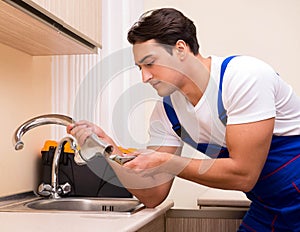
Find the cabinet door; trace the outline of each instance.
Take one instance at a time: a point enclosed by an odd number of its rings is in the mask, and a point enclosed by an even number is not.
[[[211,218],[213,219],[207,218],[167,218],[166,223],[166,231],[169,232],[233,232],[238,230],[239,226],[241,223],[242,219],[225,219]]]
[[[41,0],[30,0],[32,1],[48,11],[69,25],[82,33],[99,44],[101,44],[101,0]]]

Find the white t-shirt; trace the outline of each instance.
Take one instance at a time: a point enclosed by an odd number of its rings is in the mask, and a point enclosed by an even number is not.
[[[227,112],[227,124],[239,124],[253,122],[275,117],[275,126],[273,134],[279,136],[296,135],[300,135],[300,98],[297,97],[290,86],[282,80],[270,66],[262,61],[252,57],[246,56],[239,56],[232,59],[227,66],[223,79],[222,101]],[[218,117],[217,98],[219,85],[221,64],[225,58],[221,57],[211,56],[211,67],[210,80],[203,96],[195,107],[178,91],[173,93],[171,96],[172,103],[180,123],[194,140],[198,143],[211,143],[226,146],[225,139],[225,127]],[[181,140],[173,130],[171,123],[167,116],[162,102],[158,102],[155,107],[151,116],[149,131],[150,137],[149,146],[182,146],[183,144]]]

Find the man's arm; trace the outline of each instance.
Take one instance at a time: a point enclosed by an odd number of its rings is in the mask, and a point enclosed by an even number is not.
[[[166,182],[157,186],[145,189],[128,189],[131,193],[141,201],[146,206],[150,208],[152,208],[158,205],[163,202],[168,195],[174,179],[174,178],[175,177],[171,178]],[[158,152],[164,152],[179,155],[180,151],[181,153],[181,148],[168,146],[164,146],[166,147],[149,147],[147,148]]]
[[[269,150],[273,133],[274,125],[274,118],[252,123],[233,125],[228,125],[226,128],[226,142],[230,158],[225,158],[206,160],[199,160],[193,159],[178,176],[207,186],[224,189],[239,190],[246,192],[250,191],[255,186],[266,160]]]

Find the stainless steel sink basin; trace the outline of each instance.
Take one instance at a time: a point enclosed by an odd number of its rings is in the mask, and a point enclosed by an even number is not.
[[[39,199],[29,200],[8,205],[9,206],[0,207],[0,211],[28,212],[73,212],[96,213],[107,212],[127,214],[132,214],[144,208],[144,205],[137,200],[132,198],[65,198],[53,199],[37,198]]]
[[[58,199],[47,199],[26,203],[25,206],[32,209],[39,210],[51,210],[74,211],[107,211],[124,212],[128,212],[133,211],[136,207],[140,205],[139,201],[132,199],[133,200],[111,199],[91,199],[69,198],[62,198]]]

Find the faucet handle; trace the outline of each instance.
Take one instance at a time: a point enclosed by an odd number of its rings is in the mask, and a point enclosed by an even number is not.
[[[67,181],[65,184],[61,185],[59,185],[59,191],[60,189],[59,193],[63,195],[67,194],[67,193],[71,192],[71,186]]]
[[[41,183],[38,187],[38,194],[42,196],[50,196],[53,190],[52,186],[49,184]]]

